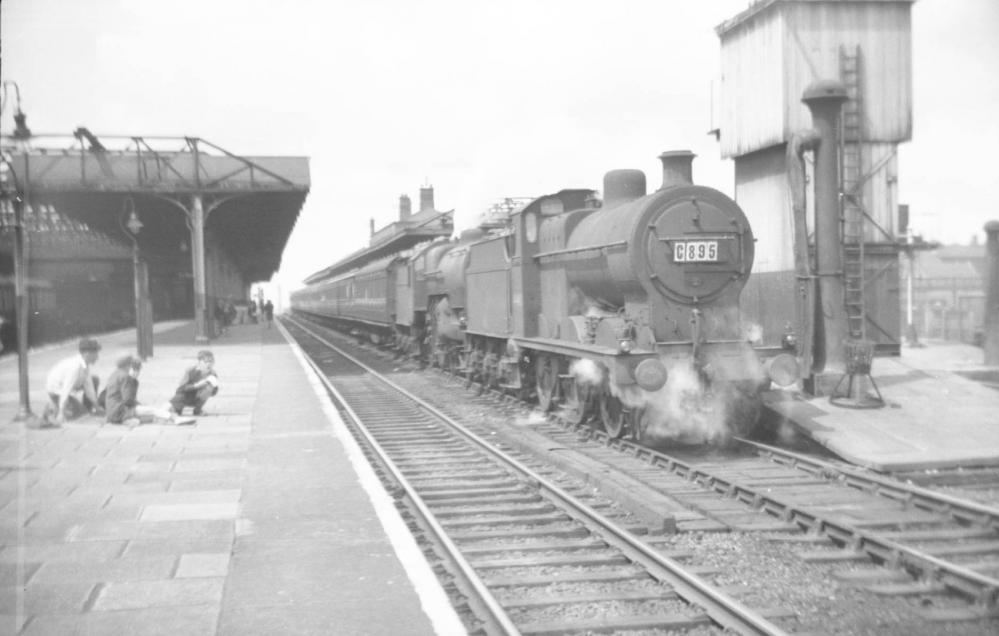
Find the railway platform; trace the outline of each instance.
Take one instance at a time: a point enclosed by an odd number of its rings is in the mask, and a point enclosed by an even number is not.
[[[463,627],[402,521],[298,350],[278,326],[238,325],[206,347],[195,347],[191,322],[157,323],[155,355],[143,366],[139,396],[145,404],[165,403],[200,348],[213,350],[222,387],[193,426],[147,424],[132,428],[107,424],[91,415],[53,429],[34,429],[12,422],[18,403],[16,356],[0,359],[0,634],[430,634],[464,633]],[[76,353],[76,340],[29,353],[31,404],[38,413],[44,401],[44,378],[53,363]],[[129,331],[97,336],[103,347],[95,370],[105,380],[119,357],[135,350],[135,332]]]
[[[948,468],[967,466],[999,465],[999,390],[988,379],[999,374],[999,369],[982,367],[982,350],[968,345],[936,341],[919,348],[905,347],[898,358],[874,358],[871,374],[884,400],[883,408],[855,409],[832,405],[827,397],[806,399],[798,394],[776,391],[766,394],[765,405],[782,420],[849,462],[883,472]]]

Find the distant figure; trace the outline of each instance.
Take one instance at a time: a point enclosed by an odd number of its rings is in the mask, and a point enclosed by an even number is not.
[[[223,335],[227,332],[226,325],[226,319],[225,306],[222,299],[217,299],[213,312],[218,335]]]
[[[106,410],[106,422],[114,424],[124,424],[132,426],[157,421],[171,422],[178,425],[193,424],[196,420],[191,417],[184,418],[167,410],[139,404],[137,397],[139,383],[138,378],[142,365],[140,358],[128,355],[118,360],[116,369],[109,378],[103,397]]]
[[[274,308],[272,303],[269,299],[265,304],[263,310],[267,327],[270,328],[273,317],[273,312]]]
[[[248,302],[247,312],[250,320],[252,324],[256,324],[258,322],[257,311],[257,305],[255,301],[251,300]]]
[[[59,426],[68,419],[74,419],[88,412],[95,414],[100,413],[97,399],[99,379],[92,371],[92,367],[99,357],[100,345],[96,340],[89,338],[82,338],[78,345],[79,354],[65,359],[56,364],[49,373],[46,382],[46,389],[49,399],[44,410],[42,418],[48,425]]]
[[[219,386],[218,377],[213,369],[214,363],[214,356],[211,351],[203,350],[198,353],[196,366],[190,368],[186,371],[174,396],[171,400],[171,411],[178,415],[182,414],[184,407],[189,406],[193,407],[193,412],[196,416],[202,414],[204,405],[209,398],[217,394]]]

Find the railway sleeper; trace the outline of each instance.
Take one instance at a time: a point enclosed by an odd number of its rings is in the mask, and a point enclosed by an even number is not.
[[[521,494],[473,496],[426,496],[421,494],[421,496],[430,506],[435,508],[449,506],[470,506],[480,504],[531,504],[543,500],[539,495],[528,493]]]
[[[971,621],[977,621],[992,618],[996,618],[997,614],[995,608],[990,608],[978,606],[967,606],[965,607],[952,607],[925,609],[918,610],[917,612],[924,620],[937,623]]]
[[[571,517],[560,511],[547,514],[543,514],[516,516],[489,516],[484,518],[468,519],[440,519],[441,525],[448,528],[472,527],[486,525],[512,525],[516,526],[528,524],[534,525],[547,524],[554,524],[572,522]]]
[[[583,526],[575,525],[567,527],[555,527],[516,529],[498,529],[467,531],[457,531],[448,533],[451,538],[456,541],[499,540],[510,540],[537,537],[587,537],[591,533]]]
[[[530,623],[518,626],[520,633],[535,636],[552,636],[570,633],[587,633],[591,632],[606,633],[616,631],[653,629],[674,630],[686,630],[711,624],[711,620],[706,614],[698,613],[689,615],[664,615],[606,618],[583,620]]]
[[[577,550],[604,549],[608,547],[607,543],[600,539],[591,537],[585,539],[554,541],[542,541],[527,543],[492,545],[463,546],[460,551],[467,556],[498,554],[504,554],[512,551],[525,553],[538,552]]]
[[[515,506],[504,505],[490,506],[456,506],[450,505],[446,507],[434,508],[434,516],[440,519],[455,517],[463,517],[471,515],[505,515],[509,517],[514,517],[532,515],[551,512],[557,509],[548,502],[541,502],[536,504]]]
[[[476,570],[488,570],[520,567],[527,568],[542,566],[613,566],[626,565],[631,563],[623,554],[616,553],[587,554],[571,554],[543,556],[522,556],[506,558],[474,559],[470,562]]]
[[[486,576],[482,577],[484,583],[490,588],[503,587],[542,587],[555,584],[566,583],[599,583],[650,580],[649,575],[643,570],[634,566],[629,566],[599,571],[581,572],[563,572],[541,575],[519,576]]]
[[[679,600],[679,596],[676,592],[665,590],[652,589],[631,591],[592,593],[583,593],[572,595],[549,595],[511,600],[501,600],[501,604],[507,609],[530,609],[572,604],[591,603],[601,603],[618,601]]]
[[[490,481],[481,481],[470,484],[462,484],[460,488],[454,484],[446,484],[426,485],[420,489],[420,494],[423,499],[428,500],[436,498],[471,497],[478,496],[482,493],[506,494],[517,493],[525,495],[535,492],[528,489],[527,485],[518,481],[512,481],[508,478]]]
[[[869,585],[864,585],[863,589],[885,596],[910,596],[933,595],[943,595],[949,591],[945,585],[936,582],[920,581],[910,581],[906,582],[888,583]]]

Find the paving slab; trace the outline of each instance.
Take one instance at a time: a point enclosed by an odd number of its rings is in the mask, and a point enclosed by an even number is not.
[[[225,577],[228,572],[231,555],[227,552],[223,553],[182,554],[175,576],[179,578],[206,577]]]
[[[176,568],[177,559],[173,554],[168,556],[132,558],[125,557],[97,563],[47,562],[39,567],[27,578],[30,583],[55,583],[68,581],[107,582],[168,579]]]
[[[110,634],[121,634],[131,636],[212,636],[216,633],[219,611],[218,605],[203,604],[190,606],[158,607],[109,612],[90,612],[79,614],[46,614],[33,617],[22,632],[24,636],[51,636],[55,634],[73,634],[83,636],[102,636]]]
[[[218,605],[221,600],[225,577],[213,577],[209,578],[194,578],[121,582],[108,583],[101,590],[91,609],[93,612],[164,607],[203,605]]]

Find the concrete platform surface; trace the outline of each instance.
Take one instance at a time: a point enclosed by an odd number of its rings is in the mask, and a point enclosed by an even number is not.
[[[392,634],[465,633],[463,628],[394,508],[297,350],[276,326],[237,325],[208,347],[195,346],[190,322],[156,324],[153,355],[142,370],[139,397],[145,404],[165,403],[201,347],[213,350],[222,388],[195,425],[148,424],[132,428],[107,424],[90,415],[55,429],[33,429],[12,421],[18,406],[18,375],[15,355],[0,360],[0,634]],[[76,341],[31,352],[29,364],[32,410],[41,411],[47,369],[76,350]],[[135,350],[134,330],[99,336],[103,348],[96,372],[106,380],[119,356]]]
[[[798,394],[774,391],[765,397],[766,405],[810,437],[847,461],[879,471],[908,470],[999,464],[999,389],[966,376],[988,376],[995,370],[982,366],[982,350],[968,345],[932,341],[922,348],[905,347],[898,358],[874,358],[871,374],[885,401],[885,407],[877,409],[850,409],[831,404],[826,396],[808,399]]]

